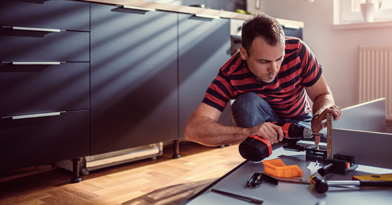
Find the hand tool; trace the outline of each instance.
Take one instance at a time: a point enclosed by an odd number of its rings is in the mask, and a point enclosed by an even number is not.
[[[369,181],[349,180],[328,180],[328,181],[316,175],[312,175],[310,178],[310,182],[312,186],[317,191],[320,193],[324,193],[328,190],[329,186],[366,186],[385,187],[392,187],[392,181]]]
[[[324,161],[327,157],[327,150],[319,149],[321,148],[317,145],[313,145],[306,148],[306,158],[307,160],[318,161]]]
[[[352,176],[352,179],[355,180],[372,181],[392,181],[392,174],[370,174],[366,175],[362,175]]]
[[[250,186],[255,187],[259,185],[264,181],[269,182],[276,185],[278,184],[278,180],[275,178],[271,176],[264,173],[254,173],[251,178],[247,181],[247,185],[248,187]]]
[[[275,177],[264,173],[265,176],[269,176],[268,177],[273,179],[273,183],[277,185],[279,181],[280,182],[294,183],[305,184],[310,184],[310,182],[305,180],[305,179],[296,177],[292,178],[289,178]]]
[[[221,194],[235,198],[249,202],[258,204],[262,204],[263,202],[263,200],[255,198],[244,196],[228,192],[215,189],[212,189],[211,191]]]
[[[251,161],[260,161],[267,157],[271,155],[272,151],[272,147],[269,141],[262,138],[262,137],[254,135],[249,135],[239,146],[239,151],[242,157]],[[291,123],[283,123],[285,124],[274,123],[282,127],[284,135],[284,141],[286,140],[290,141],[291,140],[296,140],[295,142],[301,139],[306,139],[310,138],[314,135],[319,135],[319,133],[312,133],[311,129],[306,127]]]
[[[304,139],[312,138],[313,134],[310,128],[298,125],[299,124],[289,123],[278,123],[272,122],[275,124],[281,127],[284,134],[284,138],[295,139],[295,138]],[[318,132],[317,134],[319,134]]]
[[[306,181],[305,180],[301,178],[302,179],[296,179],[280,178],[276,178],[278,181],[279,182],[295,183],[302,184],[310,184],[310,182]]]
[[[356,169],[359,166],[353,161],[355,161],[353,156],[343,155],[339,154],[335,154],[333,158],[334,159],[327,159],[329,158],[324,159],[325,166],[319,169],[318,172],[321,176],[325,176],[327,174],[331,172],[334,173],[344,175]]]

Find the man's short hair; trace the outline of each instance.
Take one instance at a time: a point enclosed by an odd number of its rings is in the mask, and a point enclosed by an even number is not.
[[[255,15],[252,19],[245,21],[242,27],[242,45],[250,56],[249,52],[253,41],[257,37],[261,37],[265,40],[268,45],[274,46],[280,43],[285,40],[285,35],[281,26],[278,21],[274,18],[264,13]]]

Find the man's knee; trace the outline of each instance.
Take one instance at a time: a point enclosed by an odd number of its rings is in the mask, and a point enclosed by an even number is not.
[[[259,97],[256,93],[250,92],[248,93],[246,93],[242,94],[236,98],[232,106],[232,110],[233,114],[237,113],[248,114],[255,114],[257,107],[259,107],[260,101],[264,101],[263,99]]]
[[[238,126],[243,127],[252,127],[271,119],[271,115],[275,115],[268,103],[263,99],[255,93],[249,92],[238,96],[234,103],[233,102],[232,109],[233,123]]]

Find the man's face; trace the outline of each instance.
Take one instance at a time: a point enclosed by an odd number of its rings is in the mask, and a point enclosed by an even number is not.
[[[285,46],[284,41],[274,46],[271,46],[266,43],[262,37],[256,37],[252,43],[249,54],[246,52],[245,48],[241,47],[240,52],[242,59],[246,61],[250,70],[257,78],[257,79],[266,83],[269,83],[273,81],[278,73],[282,63],[285,53]]]

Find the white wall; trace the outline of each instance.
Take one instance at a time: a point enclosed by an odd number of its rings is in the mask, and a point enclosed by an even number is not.
[[[261,10],[274,17],[295,20],[304,22],[305,27],[303,31],[304,40],[314,53],[316,57],[323,67],[323,74],[327,81],[334,95],[336,103],[343,108],[354,105],[358,103],[358,72],[359,68],[358,59],[358,46],[368,44],[387,44],[392,45],[392,28],[345,30],[332,30],[333,20],[333,0],[315,0],[313,4],[303,0],[261,0]],[[248,6],[251,7],[254,0],[248,0]]]

